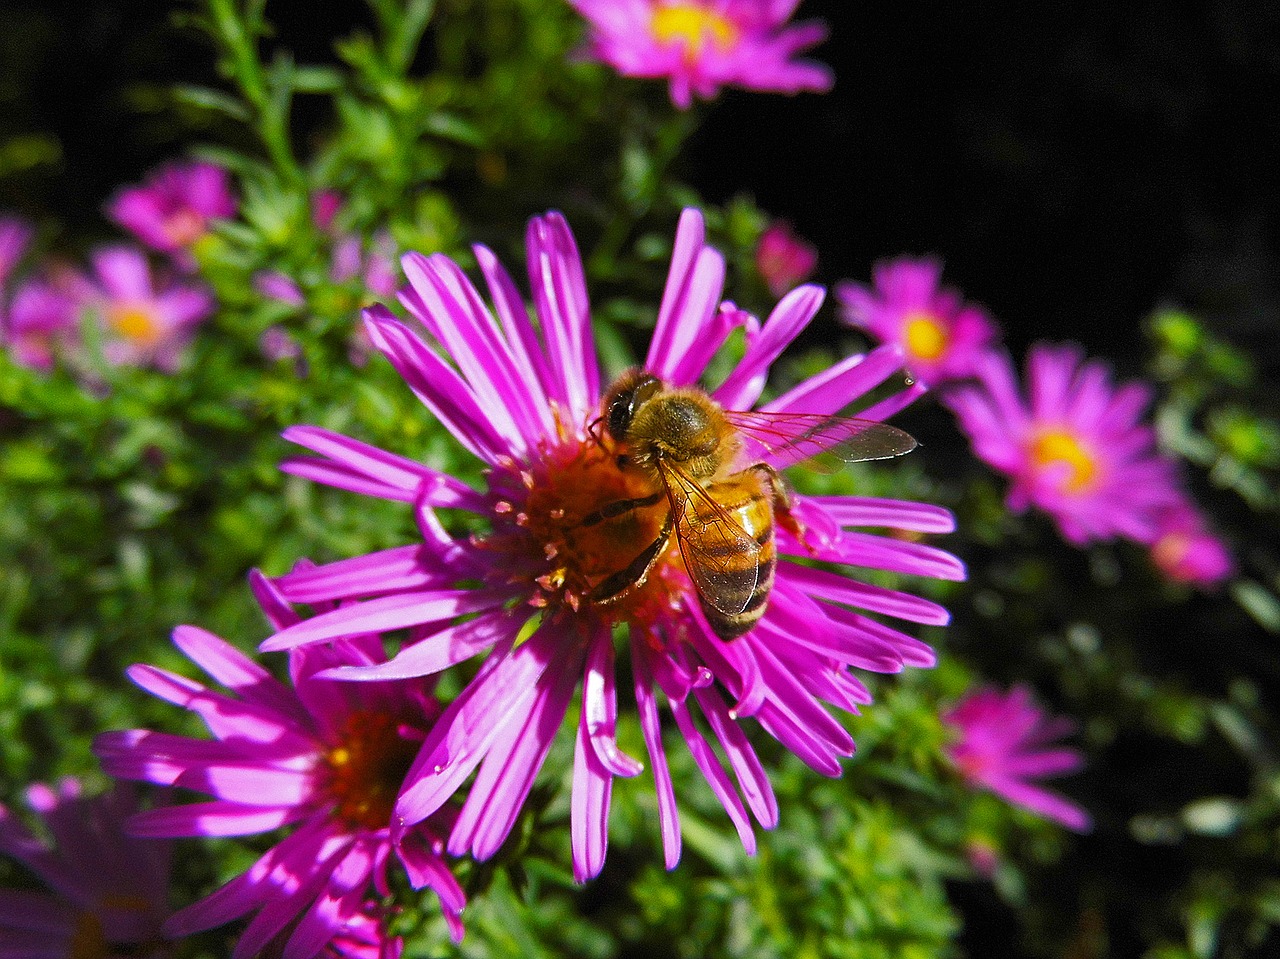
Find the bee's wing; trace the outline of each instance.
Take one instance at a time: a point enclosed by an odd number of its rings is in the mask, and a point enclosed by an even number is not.
[[[756,584],[761,546],[722,505],[716,502],[702,485],[671,463],[659,461],[660,472],[668,493],[675,522],[677,541],[687,570],[702,602],[726,616],[736,616],[746,608]]]
[[[843,463],[890,458],[909,452],[917,446],[916,440],[906,432],[882,422],[838,415],[725,410],[725,417],[743,439],[744,451],[749,460],[761,460],[779,470],[816,457]]]

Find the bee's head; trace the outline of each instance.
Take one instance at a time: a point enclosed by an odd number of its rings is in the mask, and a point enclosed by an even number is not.
[[[633,369],[622,375],[608,391],[602,404],[602,410],[606,431],[616,441],[624,441],[627,437],[637,410],[663,388],[662,382],[656,377],[639,369]]]

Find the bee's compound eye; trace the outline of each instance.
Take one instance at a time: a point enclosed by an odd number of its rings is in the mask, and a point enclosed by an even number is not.
[[[631,457],[627,454],[619,454],[616,459],[616,465],[619,470],[624,470],[631,464]]]

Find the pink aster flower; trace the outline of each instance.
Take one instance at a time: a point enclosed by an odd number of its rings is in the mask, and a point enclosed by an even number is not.
[[[158,251],[174,255],[186,269],[195,265],[189,251],[208,232],[211,221],[233,217],[237,208],[226,169],[210,163],[197,161],[166,164],[153,172],[143,185],[122,189],[107,205],[106,214],[114,221],[134,234],[141,242]]]
[[[47,372],[52,369],[58,354],[72,347],[78,342],[79,287],[83,284],[68,273],[53,272],[49,276],[30,278],[17,287],[0,328],[0,338],[17,364]]]
[[[194,334],[196,327],[214,311],[214,299],[203,286],[177,281],[155,281],[144,253],[136,248],[117,246],[99,250],[93,257],[94,276],[85,303],[98,317],[104,336],[103,356],[113,365],[153,365],[166,372],[176,371],[183,350]]]
[[[781,221],[775,221],[761,235],[755,251],[755,263],[758,271],[775,297],[780,297],[795,286],[807,280],[813,273],[817,264],[817,252],[815,247],[796,235],[790,225]]]
[[[108,793],[86,798],[76,780],[64,779],[55,787],[36,785],[27,788],[25,799],[39,820],[44,837],[30,831],[10,809],[0,804],[0,853],[20,861],[46,885],[51,892],[0,888],[0,955],[17,959],[57,959],[86,956],[114,959],[167,956],[171,951],[161,935],[169,885],[170,843],[129,837],[124,830],[125,820],[139,809],[135,789],[121,784]]]
[[[452,822],[447,809],[391,838],[391,811],[404,774],[439,715],[439,706],[423,682],[336,683],[317,674],[339,666],[376,666],[384,661],[380,637],[369,635],[296,650],[290,657],[291,689],[218,637],[188,625],[175,630],[174,644],[228,690],[227,694],[151,665],[134,665],[128,676],[146,691],[198,713],[213,734],[213,742],[138,729],[99,735],[94,748],[108,774],[193,789],[213,795],[212,801],[173,806],[140,814],[130,823],[135,836],[245,836],[290,826],[289,832],[248,870],[209,896],[171,916],[164,929],[173,936],[188,935],[255,912],[232,955],[246,959],[283,935],[282,959],[310,959],[336,938],[345,943],[368,938],[368,898],[389,893],[387,870],[393,857],[399,860],[414,887],[436,891],[455,939],[460,939],[464,895],[441,856],[440,832]],[[263,578],[254,576],[255,591],[277,629],[298,623],[298,617]]]
[[[800,0],[573,0],[569,2],[591,25],[587,54],[628,76],[669,79],[671,99],[680,109],[688,109],[694,95],[710,100],[722,86],[730,85],[758,91],[794,94],[806,90],[826,92],[834,82],[829,68],[813,62],[793,59],[794,55],[821,42],[826,36],[826,26],[818,21],[785,26]]]
[[[1224,542],[1210,530],[1204,518],[1196,507],[1184,498],[1159,511],[1156,518],[1157,532],[1151,547],[1151,558],[1158,569],[1170,580],[1206,587],[1215,587],[1232,575],[1235,567],[1230,551]]]
[[[1075,545],[1121,536],[1150,544],[1157,534],[1157,513],[1179,497],[1174,465],[1156,452],[1154,431],[1140,421],[1151,397],[1148,387],[1133,382],[1116,388],[1104,363],[1086,360],[1077,346],[1038,344],[1031,349],[1027,363],[1027,399],[1019,393],[1011,360],[1003,353],[988,352],[979,360],[977,384],[960,384],[945,398],[971,441],[977,456],[1012,479],[1006,505],[1019,512],[1033,505],[1053,516],[1064,536]]]
[[[953,763],[971,785],[990,790],[1010,802],[1082,833],[1091,829],[1091,819],[1083,809],[1060,796],[1032,784],[1032,780],[1073,773],[1084,766],[1084,757],[1078,750],[1049,746],[1052,742],[1074,731],[1074,724],[1066,717],[1050,717],[1033,703],[1029,689],[1017,685],[1006,695],[990,687],[973,691],[942,717],[958,736],[946,751]]]
[[[897,344],[904,352],[906,367],[919,379],[933,386],[973,375],[980,354],[998,336],[995,326],[980,307],[965,303],[957,291],[940,285],[942,262],[932,258],[913,259],[904,257],[875,264],[871,289],[849,280],[835,286],[844,322],[863,329],[882,342]]]
[[[414,640],[384,667],[336,670],[334,676],[368,680],[429,675],[483,654],[475,677],[444,712],[419,751],[396,807],[396,820],[408,826],[432,815],[475,773],[447,847],[452,853],[491,857],[507,837],[580,687],[571,806],[573,866],[579,881],[599,873],[604,863],[612,779],[644,770],[614,739],[619,708],[613,630],[625,626],[635,704],[655,782],[666,863],[673,868],[680,855],[680,827],[658,714],[663,698],[678,732],[750,852],[756,847],[751,817],[767,829],[777,824],[778,808],[766,774],[739,721],[748,716],[817,771],[836,777],[855,743],[823,703],[854,712],[871,698],[851,668],[890,672],[934,663],[930,648],[879,617],[940,625],[949,615],[932,601],[852,577],[848,566],[957,580],[965,574],[955,557],[930,546],[860,530],[863,526],[946,533],[954,524],[948,511],[929,505],[861,497],[794,497],[788,517],[779,514],[774,543],[779,556],[725,538],[719,549],[757,558],[750,600],[737,608],[767,609],[754,627],[730,642],[718,635],[701,608],[714,583],[696,588],[670,522],[696,491],[674,508],[611,433],[619,414],[601,415],[602,388],[580,255],[564,218],[554,212],[529,223],[527,249],[536,323],[511,278],[487,247],[474,247],[493,305],[491,310],[459,267],[445,256],[406,255],[404,306],[426,328],[427,340],[379,306],[364,312],[370,337],[427,407],[489,471],[482,493],[432,468],[316,426],[291,427],[284,436],[319,455],[288,460],[286,471],[357,493],[411,504],[424,541],[285,575],[276,584],[289,602],[340,601],[346,605],[280,631],[263,648],[310,647],[348,632],[412,628]],[[710,393],[705,406],[750,420],[771,364],[816,314],[824,291],[805,285],[784,298],[764,325],[721,300],[724,258],[705,244],[703,217],[687,209],[677,231],[671,268],[644,371],[671,387],[693,389],[732,329],[745,325],[749,346],[737,368]],[[902,359],[893,347],[847,358],[761,408],[809,428],[892,378]],[[855,434],[817,431],[811,444],[744,447],[743,460],[781,468]],[[437,515],[442,508],[474,514],[483,531],[471,537],[450,535]],[[902,408],[921,392],[915,386],[868,407],[860,415],[878,421]],[[742,572],[723,576],[742,588]],[[755,524],[755,544],[769,541]]]

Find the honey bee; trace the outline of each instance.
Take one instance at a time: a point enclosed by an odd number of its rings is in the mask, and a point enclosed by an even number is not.
[[[895,457],[913,449],[917,442],[905,432],[881,422],[841,416],[725,410],[701,389],[674,387],[641,369],[625,372],[605,393],[598,418],[589,426],[593,436],[616,458],[617,468],[648,480],[653,491],[643,496],[614,501],[587,515],[581,525],[592,526],[665,501],[670,506],[657,538],[624,567],[595,586],[588,599],[602,605],[616,602],[644,583],[673,533],[703,612],[717,636],[728,641],[748,632],[765,612],[776,568],[775,520],[798,536],[803,534],[791,511],[791,499],[777,470],[825,453],[847,462]]]

